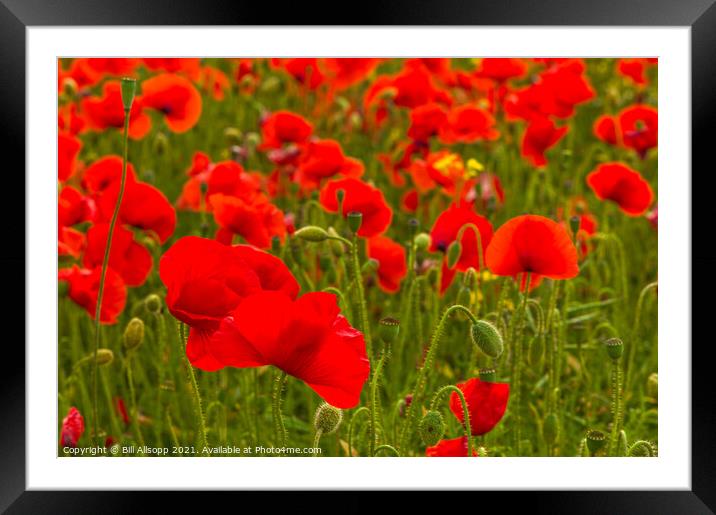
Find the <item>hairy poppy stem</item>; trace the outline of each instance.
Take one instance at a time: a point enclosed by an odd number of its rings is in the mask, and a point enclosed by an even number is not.
[[[382,375],[382,371],[388,356],[389,352],[387,345],[381,353],[380,358],[374,371],[370,386],[371,390],[370,399],[370,431],[369,456],[373,456],[378,442],[378,436],[377,427],[380,416],[380,405],[378,397],[379,387],[379,382]]]
[[[143,437],[139,423],[138,412],[136,397],[136,391],[134,383],[131,359],[131,354],[127,359],[127,378],[130,391],[130,395],[132,423],[139,445],[144,447],[145,443]]]
[[[370,410],[367,407],[363,406],[356,411],[353,416],[349,425],[348,436],[348,456],[351,457],[353,456],[352,452],[353,448],[352,443],[352,439],[354,426],[356,421],[362,413],[370,414]]]
[[[517,455],[520,456],[521,438],[521,406],[522,402],[521,381],[523,358],[523,340],[525,324],[526,309],[529,296],[529,292],[531,277],[531,273],[527,272],[525,283],[525,289],[518,317],[515,323],[515,327],[513,333],[513,346],[514,376],[513,380],[515,385],[514,390],[513,402],[514,410],[514,446]]]
[[[282,398],[282,392],[288,375],[282,371],[276,375],[274,382],[273,395],[272,410],[277,441],[279,448],[285,447],[287,439],[287,433],[285,427],[281,410]],[[283,456],[283,451],[278,455]]]
[[[612,410],[612,426],[608,451],[609,456],[616,456],[620,428],[623,409],[622,389],[623,385],[622,359],[612,360],[611,378]]]
[[[658,286],[658,282],[652,282],[644,287],[640,293],[637,303],[634,322],[632,330],[631,345],[629,346],[625,374],[626,377],[625,381],[626,387],[628,391],[633,383],[634,370],[633,370],[636,351],[636,344],[638,339],[641,317],[646,296],[651,290],[655,290]]]
[[[459,388],[453,385],[446,385],[439,389],[434,395],[431,402],[431,411],[437,411],[437,406],[443,394],[449,391],[456,393],[460,400],[463,412],[463,426],[465,437],[467,440],[467,452],[468,457],[472,457],[471,425],[468,407],[464,394]]]
[[[181,352],[190,382],[194,399],[196,414],[201,441],[202,451],[202,455],[208,455],[206,448],[208,444],[206,426],[199,388],[193,368],[186,354],[186,347],[187,339],[185,336],[184,324],[182,322],[178,322],[182,346],[182,352]]]
[[[376,448],[374,452],[373,456],[377,456],[377,454],[381,451],[389,451],[396,457],[400,457],[400,454],[397,449],[396,449],[392,446],[387,444],[383,444]]]
[[[471,229],[474,233],[476,237],[477,246],[478,262],[478,269],[481,270],[484,268],[484,261],[483,250],[482,245],[481,234],[479,230],[475,224],[471,223],[467,223],[462,226],[458,232],[456,237],[456,241],[461,241],[464,233],[467,229]]]
[[[313,449],[315,449],[319,447],[320,440],[322,435],[322,430],[318,429],[315,434],[313,442]],[[319,456],[318,455],[318,454],[314,452],[313,457]]]
[[[101,334],[101,312],[106,274],[110,254],[113,235],[125,189],[127,170],[128,140],[128,131],[131,107],[133,102],[136,83],[135,79],[122,79],[122,98],[124,106],[123,156],[121,181],[117,199],[110,222],[100,276],[95,314],[95,333],[94,362],[92,380],[93,435],[96,445],[99,441],[98,434],[97,392],[98,374],[98,356]]]
[[[369,325],[365,295],[358,252],[358,241],[357,232],[353,233],[353,241],[351,245],[352,265],[354,279],[357,289],[357,294],[359,302],[359,306],[361,317],[361,328],[363,332],[365,341],[366,349],[369,360],[372,360],[373,356],[372,342]]]
[[[400,442],[398,449],[404,456],[412,432],[417,406],[422,404],[422,399],[427,380],[427,374],[432,367],[442,334],[447,320],[451,314],[457,311],[461,311],[466,314],[472,323],[476,323],[479,321],[468,308],[460,304],[456,304],[445,309],[434,332],[429,345],[427,354],[422,367],[420,368],[413,392],[413,399],[407,410],[406,417],[401,433]]]

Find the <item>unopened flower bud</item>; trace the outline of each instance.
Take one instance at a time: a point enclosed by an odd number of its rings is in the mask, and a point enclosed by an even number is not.
[[[324,435],[330,434],[337,430],[342,421],[343,415],[342,410],[324,402],[317,408],[314,419],[314,427],[316,431],[320,431]]]
[[[97,363],[99,366],[106,365],[110,364],[114,359],[114,355],[112,350],[105,348],[101,348],[97,350]]]
[[[281,83],[279,78],[275,76],[270,76],[261,82],[260,89],[261,93],[269,94],[273,94],[278,92],[281,87]]]
[[[156,294],[151,294],[146,297],[144,301],[147,311],[151,313],[156,315],[160,313],[162,308],[162,302],[160,297]]]
[[[617,445],[617,456],[622,457],[627,456],[628,450],[628,443],[626,434],[624,430],[621,430],[619,433]]]
[[[330,244],[331,250],[335,257],[342,257],[345,253],[344,244],[337,240],[333,239],[334,240],[330,240]],[[331,226],[328,230],[328,234],[332,237],[338,236],[337,232]]]
[[[237,128],[233,127],[226,127],[224,130],[224,138],[227,146],[240,145],[242,139],[242,135],[241,131]]]
[[[596,430],[589,430],[586,435],[587,447],[592,457],[593,456],[600,451],[605,447],[607,441],[606,436],[603,432]]]
[[[415,236],[414,242],[417,249],[424,251],[429,247],[431,243],[431,239],[429,234],[422,232]]]
[[[165,154],[169,147],[169,142],[168,138],[164,132],[158,132],[155,137],[153,141],[153,150],[154,154],[160,156]]]
[[[121,95],[124,109],[126,112],[130,111],[133,103],[136,91],[136,79],[132,78],[125,78],[127,77],[121,79]]]
[[[608,355],[612,360],[616,361],[620,359],[623,353],[623,342],[618,338],[609,338],[605,343]]]
[[[658,375],[656,372],[649,375],[647,382],[647,393],[651,398],[658,399]]]
[[[131,350],[137,348],[142,343],[144,336],[144,323],[141,319],[134,317],[127,325],[124,332],[123,339],[124,346],[126,350]]]
[[[448,247],[447,252],[447,265],[449,269],[453,269],[456,265],[460,257],[462,250],[462,246],[460,242],[456,240],[451,243]]]
[[[471,325],[471,336],[473,341],[484,354],[492,358],[497,358],[502,354],[504,347],[503,339],[496,327],[489,322],[482,319]]]
[[[656,455],[656,451],[653,445],[649,442],[641,440],[636,442],[629,447],[627,454],[630,457],[652,457]]]
[[[316,226],[307,226],[299,229],[294,233],[294,237],[299,238],[305,241],[314,242],[321,242],[329,238],[329,233],[324,229],[320,227]]]
[[[348,213],[347,217],[348,225],[350,229],[354,234],[358,232],[362,224],[362,217],[363,217],[362,213],[353,211],[353,212]]]
[[[437,411],[428,411],[421,420],[419,424],[418,431],[422,441],[427,446],[433,446],[437,444],[443,436],[445,429],[445,425],[443,417],[441,413]]]
[[[483,368],[479,370],[479,378],[481,382],[488,382],[493,383],[497,381],[496,370],[493,368]]]
[[[79,88],[77,83],[72,77],[68,77],[63,80],[62,85],[64,94],[69,98],[72,99],[77,95]]]
[[[397,319],[389,317],[384,317],[379,322],[379,333],[381,338],[386,344],[390,344],[394,342],[397,337],[399,333],[400,327],[400,323]]]

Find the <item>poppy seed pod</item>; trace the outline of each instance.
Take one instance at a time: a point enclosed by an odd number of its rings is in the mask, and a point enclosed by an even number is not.
[[[497,358],[502,354],[504,347],[503,339],[496,327],[489,322],[483,320],[479,320],[471,326],[471,336],[473,341],[484,354],[493,358]]]
[[[443,436],[445,429],[445,425],[443,417],[441,413],[437,411],[428,411],[420,421],[418,429],[421,439],[426,446],[433,446],[437,444]]]
[[[362,225],[362,219],[363,215],[359,212],[353,211],[347,214],[348,225],[350,229],[353,233],[357,233]]]
[[[341,423],[342,422],[343,414],[342,410],[324,402],[317,408],[314,419],[314,427],[316,431],[320,431],[324,435],[330,434],[337,430]]]
[[[629,447],[627,454],[630,457],[652,457],[656,455],[655,447],[649,442],[645,441],[637,441]]]
[[[127,325],[124,332],[123,339],[124,346],[126,350],[131,350],[137,348],[142,343],[144,336],[144,323],[141,319],[134,317]]]
[[[605,343],[608,355],[612,360],[616,361],[620,359],[623,353],[623,342],[618,338],[609,338]]]
[[[294,237],[300,238],[305,241],[314,242],[321,242],[327,239],[329,236],[328,232],[322,228],[317,226],[307,226],[299,229],[294,233]]]
[[[149,294],[145,299],[144,303],[145,303],[146,310],[155,315],[160,313],[162,306],[162,302],[160,297],[156,294]]]
[[[397,337],[399,333],[400,327],[400,323],[398,319],[387,317],[383,318],[379,321],[379,333],[382,340],[387,344],[393,343]]]
[[[479,377],[480,381],[493,383],[496,382],[496,370],[493,368],[483,368],[479,370]]]
[[[576,236],[579,230],[581,221],[581,218],[577,216],[572,216],[574,217],[571,217],[569,222],[570,224],[570,228],[572,232],[572,234]]]
[[[133,103],[136,91],[136,79],[126,77],[121,79],[121,94],[123,105],[125,111],[130,111]]]
[[[587,447],[591,455],[593,456],[604,448],[607,442],[606,436],[603,432],[596,430],[589,430],[586,435],[586,439]]]
[[[545,418],[543,424],[543,434],[545,442],[549,445],[554,445],[559,435],[559,421],[556,413],[549,413]]]
[[[431,239],[429,234],[423,232],[415,236],[414,242],[417,249],[423,251],[427,249],[431,244]]]
[[[460,242],[456,240],[451,243],[448,247],[447,252],[447,265],[449,269],[453,269],[456,265],[460,257],[462,250],[462,246]]]

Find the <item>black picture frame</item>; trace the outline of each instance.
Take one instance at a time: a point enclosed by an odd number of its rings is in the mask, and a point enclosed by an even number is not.
[[[25,189],[25,126],[26,28],[30,26],[66,25],[245,25],[342,24],[346,19],[357,25],[485,25],[680,26],[691,27],[692,119],[692,169],[702,169],[697,188],[692,188],[692,272],[702,289],[713,289],[710,267],[716,260],[706,249],[713,232],[708,209],[715,172],[712,158],[716,105],[716,0],[564,0],[440,1],[398,0],[379,4],[355,3],[353,12],[338,13],[346,7],[339,2],[278,7],[270,2],[148,0],[43,0],[0,0],[0,48],[2,68],[0,75],[0,128],[5,170],[2,180],[6,195],[2,203],[5,243],[0,262],[9,301],[3,313],[3,358],[0,411],[0,510],[10,513],[143,513],[151,496],[158,495],[166,513],[178,502],[186,509],[198,500],[184,492],[159,493],[26,491],[25,387],[26,383],[24,342],[25,280],[32,270],[25,268],[25,195],[32,193]],[[497,493],[472,493],[476,509],[485,510],[490,503],[503,508],[526,503],[532,513],[713,513],[716,509],[716,461],[713,362],[709,359],[710,333],[703,331],[707,338],[692,336],[692,491],[620,491]],[[355,494],[322,494],[321,505],[301,494],[291,501],[292,511],[327,509],[335,502],[343,510],[349,505],[354,512],[370,509],[372,501]],[[708,297],[699,299],[692,290],[692,320],[704,327],[713,309]],[[252,503],[261,501],[257,494],[239,493]],[[669,347],[687,346],[690,342],[669,342]],[[416,494],[412,501],[425,502],[424,495]],[[685,176],[690,170],[667,170]]]

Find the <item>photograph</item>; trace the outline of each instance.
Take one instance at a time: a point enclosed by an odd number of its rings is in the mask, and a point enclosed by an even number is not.
[[[57,458],[273,457],[652,458],[659,457],[658,332],[658,108],[658,89],[659,57],[650,57],[323,57],[102,57],[62,55],[56,61],[57,157],[57,342],[44,342],[48,361],[57,356],[56,425]]]

